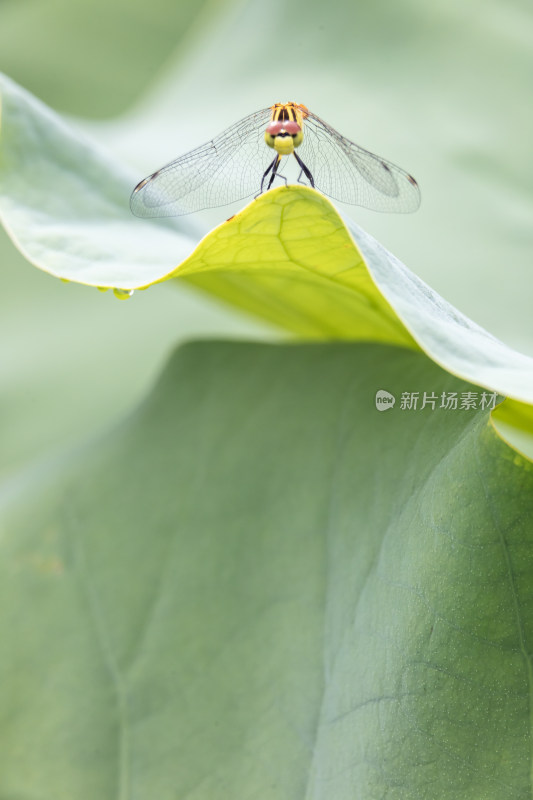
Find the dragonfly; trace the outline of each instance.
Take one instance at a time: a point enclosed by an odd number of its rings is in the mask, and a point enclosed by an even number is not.
[[[294,157],[300,170],[298,181],[318,190],[335,200],[383,212],[413,212],[420,206],[420,191],[416,180],[403,169],[356,144],[342,135],[302,104],[290,102],[276,104],[247,116],[210,141],[177,158],[141,181],[131,194],[130,207],[134,215],[145,218],[177,216],[223,206],[270,190],[277,176],[287,182],[281,171],[284,160]]]

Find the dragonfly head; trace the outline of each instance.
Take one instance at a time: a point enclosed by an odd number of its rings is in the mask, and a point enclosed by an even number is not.
[[[270,122],[265,131],[265,141],[268,146],[274,149],[281,155],[290,155],[300,145],[303,139],[303,131],[301,127],[297,122],[289,120],[279,120]]]

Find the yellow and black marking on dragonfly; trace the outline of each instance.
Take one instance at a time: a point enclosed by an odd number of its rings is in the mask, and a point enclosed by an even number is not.
[[[223,206],[261,193],[271,188],[276,176],[288,183],[279,170],[280,164],[285,157],[293,156],[301,169],[297,180],[319,190],[332,199],[378,211],[407,213],[416,210],[420,203],[420,193],[416,180],[407,172],[391,162],[363,148],[341,134],[301,103],[289,102],[275,104],[250,114],[232,125],[211,140],[185,153],[139,182],[130,197],[131,212],[140,217],[159,217],[180,215]]]

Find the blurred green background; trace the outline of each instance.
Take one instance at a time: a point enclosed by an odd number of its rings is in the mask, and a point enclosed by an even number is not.
[[[369,4],[346,0],[294,2],[155,0],[148,4],[133,0],[0,0],[0,69],[62,113],[84,119],[85,127],[120,158],[136,167],[139,178],[252,111],[286,99],[303,103],[351,139],[413,172],[422,187],[421,211],[411,216],[378,215],[352,206],[340,210],[363,226],[455,306],[510,345],[533,355],[531,266],[533,250],[533,165],[530,153],[533,136],[533,16],[530,5],[519,0],[424,3],[420,0],[382,0]],[[0,296],[0,474],[9,474],[30,459],[111,422],[142,398],[175,343],[193,337],[260,337],[278,335],[202,296],[164,284],[124,302],[82,286],[65,285],[27,264],[3,233],[0,237],[2,288]],[[204,216],[207,223],[227,218],[228,211]]]

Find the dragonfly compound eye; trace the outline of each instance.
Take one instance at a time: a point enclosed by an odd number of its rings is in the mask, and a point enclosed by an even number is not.
[[[271,136],[275,136],[281,133],[281,132],[285,127],[286,123],[279,121],[270,122],[266,129],[266,133],[267,133]]]
[[[283,124],[283,130],[292,135],[298,134],[301,130],[301,129],[297,122],[293,121],[288,121]]]

